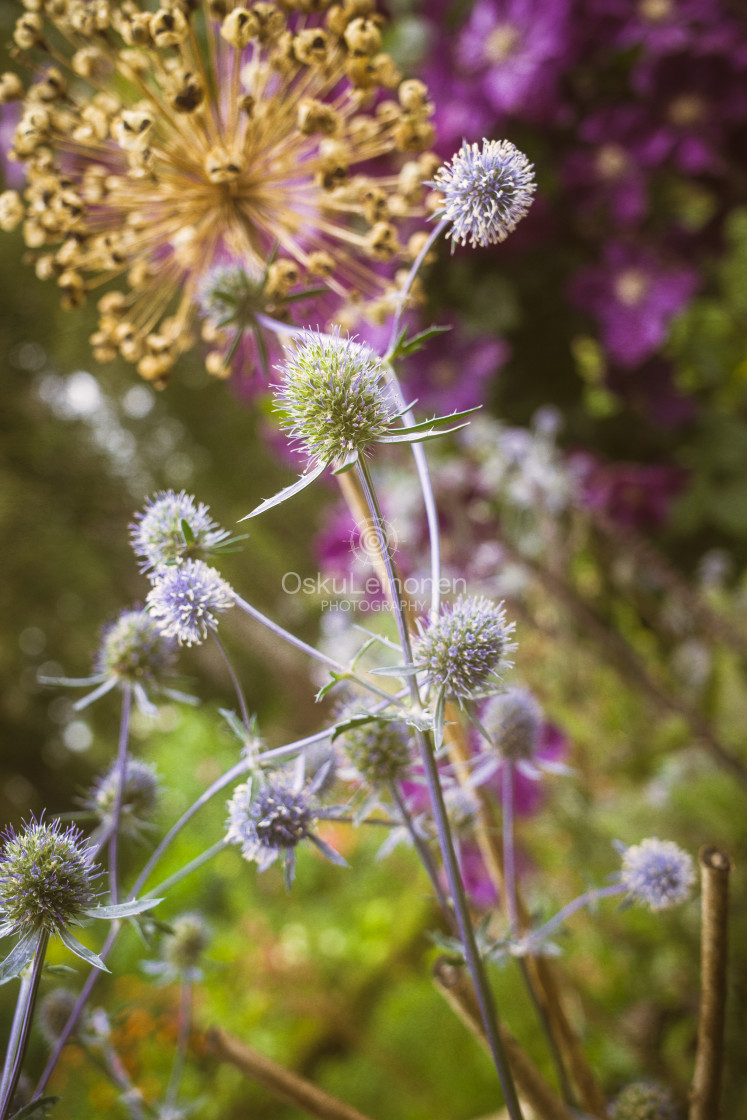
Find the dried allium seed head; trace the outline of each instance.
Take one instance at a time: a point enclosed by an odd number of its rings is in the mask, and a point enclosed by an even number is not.
[[[84,303],[86,291],[110,279],[126,285],[128,331],[120,334],[103,315],[93,343],[101,361],[120,354],[158,388],[167,383],[178,355],[192,343],[186,325],[195,311],[205,273],[223,263],[237,261],[257,284],[277,243],[297,269],[302,288],[322,281],[329,294],[324,313],[354,302],[358,316],[392,288],[393,280],[377,264],[401,256],[398,224],[424,216],[422,193],[397,194],[395,151],[423,150],[432,140],[427,93],[419,82],[405,83],[385,113],[376,110],[376,90],[398,86],[400,77],[388,56],[380,51],[382,21],[370,3],[260,2],[245,6],[213,0],[165,4],[155,12],[142,0],[123,4],[40,3],[18,19],[13,38],[39,77],[30,84],[14,143],[15,156],[25,162],[29,192],[22,213],[16,201],[5,201],[0,229],[21,224],[28,248],[61,264],[63,303],[71,309]],[[363,164],[382,196],[381,212],[343,187]],[[22,98],[22,89],[15,74],[0,78],[0,102]],[[75,262],[55,260],[73,227],[78,241]],[[70,187],[81,201],[74,217],[57,204],[58,196]],[[176,319],[166,347],[153,343],[164,336],[163,317]],[[38,274],[56,275],[48,264]]]

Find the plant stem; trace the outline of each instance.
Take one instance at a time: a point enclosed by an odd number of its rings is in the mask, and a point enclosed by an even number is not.
[[[116,796],[112,814],[112,825],[108,843],[109,865],[109,886],[112,903],[116,905],[119,901],[118,878],[118,854],[119,826],[127,776],[129,731],[132,697],[131,687],[126,683],[122,693],[122,704],[118,745],[117,766],[118,775]]]
[[[216,632],[213,629],[211,636],[221,655],[225,664],[235,691],[244,727],[249,733],[251,725],[244,695],[239,681],[230,659]]]
[[[42,930],[33,960],[31,974],[27,984],[23,984],[19,993],[19,1003],[22,999],[22,1016],[17,1036],[17,1043],[8,1075],[3,1075],[4,1088],[0,1100],[0,1120],[6,1120],[21,1072],[27,1046],[49,938],[48,930]]]
[[[393,780],[390,784],[390,792],[410,835],[411,839],[430,881],[441,910],[445,918],[454,931],[456,931],[454,912],[441,886],[431,852],[425,840],[419,834],[408,808],[396,783]]]
[[[464,953],[475,990],[486,1034],[503,1092],[510,1120],[524,1120],[499,1032],[497,1012],[482,958],[477,945],[453,842],[434,752],[432,735],[418,731],[417,736],[443,861]],[[386,568],[399,636],[406,668],[413,666],[412,648],[393,558],[371,476],[365,461],[362,457],[357,463],[358,473],[376,529],[379,546]],[[407,679],[413,705],[418,713],[422,710],[417,680],[411,674]]]
[[[514,763],[509,759],[505,759],[501,775],[503,855],[504,871],[504,904],[510,932],[517,932],[519,927],[516,887],[515,851],[514,834]]]
[[[689,1120],[718,1120],[723,1061],[723,1048],[727,983],[729,877],[732,865],[727,853],[714,846],[706,846],[699,851],[702,879],[701,990],[701,1000],[694,1074],[690,1094]]]
[[[176,1050],[164,1103],[167,1108],[175,1106],[177,1099],[186,1062],[191,1026],[192,985],[189,981],[184,980],[181,985],[180,992],[180,1002],[178,1016],[178,1030]]]

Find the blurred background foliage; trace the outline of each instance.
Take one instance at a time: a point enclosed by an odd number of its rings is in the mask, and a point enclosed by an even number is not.
[[[545,517],[545,547],[527,547],[526,524],[499,505],[483,514],[517,583],[500,587],[521,626],[518,668],[568,742],[569,777],[550,780],[541,808],[520,824],[528,894],[543,914],[617,870],[612,840],[634,843],[644,835],[670,836],[694,854],[703,843],[723,844],[743,868],[747,851],[744,779],[722,756],[744,760],[747,521],[747,222],[744,147],[726,187],[716,176],[663,173],[646,237],[670,223],[698,275],[698,290],[674,318],[661,346],[639,365],[617,365],[594,314],[568,298],[569,278],[592,258],[608,227],[585,204],[569,210],[561,169],[583,112],[599,90],[612,102],[626,87],[630,56],[623,51],[594,67],[588,54],[561,75],[577,115],[533,122],[514,111],[496,117],[538,165],[538,214],[499,253],[440,255],[428,278],[429,318],[511,343],[499,372],[485,383],[486,405],[508,425],[529,427],[541,407],[557,410],[560,449],[628,470],[621,486],[559,517]],[[86,676],[104,623],[148,591],[128,549],[127,524],[148,494],[165,486],[193,491],[227,527],[288,479],[288,466],[273,449],[264,406],[249,408],[204,372],[198,352],[184,357],[167,393],[158,394],[122,366],[94,367],[87,350],[93,312],[61,313],[53,288],[35,280],[19,237],[5,234],[0,259],[0,349],[5,377],[0,446],[0,704],[2,817],[16,823],[31,812],[66,812],[113,755],[117,700],[112,696],[79,715],[71,707],[76,694],[41,687],[37,674]],[[303,852],[297,882],[288,896],[275,869],[260,877],[230,851],[172,891],[163,918],[194,909],[207,914],[214,934],[196,1007],[199,1027],[217,1023],[382,1120],[466,1120],[496,1111],[492,1069],[430,984],[432,908],[412,852],[403,848],[378,863],[375,830],[334,827],[334,842],[353,866],[342,872]],[[571,1013],[609,1095],[632,1078],[660,1077],[684,1100],[692,1066],[698,993],[699,912],[696,903],[662,916],[607,906],[575,917],[563,946]],[[233,702],[220,660],[202,647],[182,655],[186,687],[206,702],[196,709],[166,705],[154,727],[137,724],[138,753],[156,763],[164,780],[163,829],[238,756],[217,711]],[[251,538],[221,568],[242,594],[311,641],[318,631],[317,604],[282,592],[283,573],[316,574],[315,536],[335,497],[321,489],[251,525]],[[157,1096],[168,1079],[176,1026],[177,991],[152,985],[139,967],[146,950],[134,936],[123,938],[95,998],[108,1008],[123,1059],[146,1095]],[[315,729],[323,723],[303,659],[233,616],[222,629],[268,746]],[[298,1114],[193,1048],[183,1091],[207,1120],[290,1119]],[[747,915],[743,890],[734,897],[725,1116],[745,1117],[743,1041],[747,1033]],[[59,1118],[102,1115],[116,1107],[116,1094],[71,1046],[52,1087],[63,1094]],[[464,27],[470,5],[420,7],[396,3],[392,48],[428,71],[434,19]],[[512,1027],[549,1074],[550,1063],[513,969],[495,968],[496,989]],[[224,803],[219,797],[175,846],[161,868],[163,878],[223,833]],[[667,362],[666,393],[682,407],[675,418],[651,405],[661,360]],[[0,4],[0,30],[7,41],[18,6]],[[460,507],[448,488],[449,453],[444,453],[446,519]],[[651,517],[640,511],[657,487],[667,491]],[[6,1024],[16,995],[9,984],[0,993]],[[29,1066],[41,1069],[45,1046],[36,1037]],[[731,132],[732,155],[747,129],[747,116]],[[142,860],[141,848],[126,853],[133,872]]]

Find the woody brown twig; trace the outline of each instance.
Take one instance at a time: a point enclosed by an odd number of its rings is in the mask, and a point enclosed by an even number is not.
[[[219,1028],[213,1028],[205,1035],[205,1043],[209,1054],[220,1061],[233,1065],[246,1077],[261,1085],[277,1097],[303,1110],[306,1114],[324,1120],[371,1120],[355,1108],[329,1094],[311,1082],[270,1059]]]
[[[541,1120],[572,1120],[572,1115],[562,1100],[558,1097],[506,1026],[501,1023],[500,1030],[504,1046],[513,1072],[519,1094]],[[450,963],[446,958],[442,957],[436,961],[433,971],[436,986],[465,1025],[478,1040],[485,1044],[485,1040],[478,1007],[472,987],[463,969]]]
[[[689,1120],[717,1120],[721,1087],[727,982],[729,875],[733,865],[727,853],[715,846],[704,846],[699,853],[702,881],[701,982],[701,1000],[695,1066],[690,1095]]]

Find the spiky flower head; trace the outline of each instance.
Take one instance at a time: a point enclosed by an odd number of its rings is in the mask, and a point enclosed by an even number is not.
[[[538,746],[543,722],[542,709],[532,694],[527,689],[511,688],[491,698],[486,704],[480,718],[482,726],[488,734],[491,742],[503,758],[515,763],[532,760]]]
[[[141,571],[146,572],[164,565],[175,564],[190,556],[202,559],[226,543],[230,536],[229,531],[222,529],[210,516],[209,507],[184,491],[159,491],[147,500],[144,510],[137,513],[130,527],[131,542]]]
[[[621,881],[630,896],[635,900],[655,911],[671,907],[687,900],[695,879],[694,863],[690,855],[671,841],[663,841],[653,837],[625,849],[621,873]]]
[[[9,828],[3,835],[3,848],[0,857],[0,936],[19,934],[24,937],[42,930],[50,934],[60,934],[72,924],[76,924],[95,901],[94,881],[99,873],[93,863],[93,854],[79,829],[71,824],[64,831],[59,821],[32,820],[19,832]]]
[[[145,0],[32,4],[18,19],[13,33],[18,58],[33,78],[26,92],[13,74],[3,84],[4,97],[23,101],[11,157],[26,164],[28,191],[3,198],[0,215],[4,229],[22,221],[25,242],[36,257],[38,276],[58,282],[65,307],[80,307],[90,290],[109,280],[120,282],[99,300],[100,327],[92,339],[97,360],[110,361],[118,354],[135,363],[142,376],[160,386],[166,383],[177,356],[193,343],[189,328],[205,272],[219,264],[238,262],[258,281],[275,246],[279,280],[289,293],[299,285],[324,287],[337,302],[369,303],[374,314],[391,297],[392,281],[382,274],[380,262],[406,261],[413,254],[399,242],[398,225],[423,214],[423,184],[438,163],[426,150],[432,141],[432,106],[422,82],[402,80],[392,60],[381,50],[383,21],[368,3],[293,2],[238,4],[231,0],[170,1],[157,10]]]
[[[508,140],[483,140],[482,146],[465,142],[449,163],[440,167],[430,185],[443,194],[443,201],[433,217],[446,220],[449,224],[447,235],[455,243],[486,247],[503,241],[529,211],[535,190],[533,167],[525,155]]]
[[[189,559],[178,565],[158,568],[154,574],[154,582],[146,600],[146,606],[156,624],[166,636],[176,638],[180,644],[198,644],[205,640],[209,631],[218,629],[218,615],[234,605],[234,596],[230,586],[217,571],[200,560]]]
[[[373,788],[379,788],[404,779],[412,762],[412,730],[404,720],[368,717],[358,709],[358,713],[365,722],[355,723],[344,731],[337,739],[354,770]],[[345,713],[346,718],[355,720],[356,711],[352,709]]]
[[[515,624],[507,621],[504,607],[484,597],[460,597],[452,604],[446,604],[437,618],[426,626],[420,624],[420,636],[413,651],[414,663],[425,671],[431,685],[460,702],[490,695],[500,688],[501,673],[512,664],[508,656],[517,648],[512,640]]]
[[[144,826],[150,822],[158,802],[160,790],[158,777],[154,766],[135,758],[128,758],[125,781],[120,800],[118,827],[120,832],[129,836],[138,836]],[[83,803],[85,807],[95,814],[100,824],[105,827],[112,823],[117,802],[120,782],[119,763],[115,762],[106,773],[97,779]]]
[[[184,913],[171,921],[171,932],[166,935],[162,949],[164,960],[173,971],[185,977],[193,976],[198,972],[201,958],[210,941],[210,931],[202,916],[196,913]]]
[[[344,859],[312,831],[317,820],[336,816],[336,809],[325,809],[318,805],[315,795],[324,783],[327,767],[322,767],[308,784],[303,784],[302,771],[298,770],[292,782],[284,774],[268,775],[255,789],[251,781],[237,786],[228,804],[227,841],[240,846],[242,857],[251,862],[256,862],[259,870],[263,871],[277,859],[281,859],[284,865],[286,885],[290,886],[294,876],[296,847],[304,840],[309,840],[329,859],[338,864],[345,865]]]
[[[58,987],[48,992],[40,1002],[35,1020],[47,1044],[51,1047],[56,1044],[65,1027],[77,1000],[77,995],[72,990],[62,987]]]
[[[331,462],[364,453],[371,443],[387,432],[395,411],[392,399],[382,381],[384,370],[381,360],[368,346],[336,333],[329,335],[307,332],[297,347],[288,351],[284,362],[278,368],[283,380],[276,386],[275,406],[285,415],[285,428],[309,458],[322,462]]]
[[[617,1097],[612,1107],[611,1120],[677,1120],[678,1115],[670,1091],[665,1087],[651,1082],[638,1082],[626,1086]]]
[[[117,618],[104,629],[95,664],[96,671],[104,676],[121,684],[145,686],[157,684],[173,669],[176,658],[176,649],[174,641],[165,635],[148,612],[142,609],[130,608],[121,612]]]

